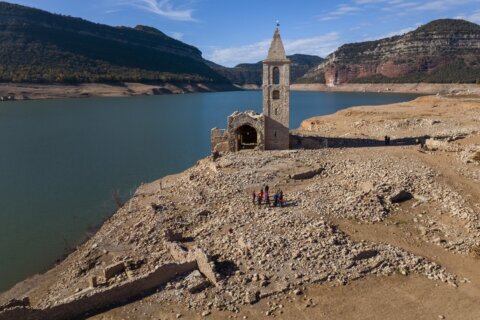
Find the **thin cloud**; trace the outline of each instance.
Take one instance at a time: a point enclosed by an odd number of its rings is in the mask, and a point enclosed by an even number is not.
[[[172,38],[179,40],[183,40],[182,39],[184,36],[184,34],[180,32],[171,32],[170,35]]]
[[[463,14],[457,17],[458,19],[462,19],[470,21],[476,23],[480,24],[480,10],[476,10],[478,11],[474,11],[472,14],[466,15]]]
[[[112,10],[107,10],[103,13],[107,14],[111,14],[116,13],[120,10],[116,9],[110,9]]]
[[[318,16],[318,20],[321,21],[327,21],[334,20],[346,15],[350,15],[358,12],[362,10],[360,7],[345,4],[341,4],[337,6],[335,10]]]
[[[129,1],[122,1],[118,4],[125,5],[130,5],[155,14],[168,19],[179,21],[197,21],[193,17],[193,9],[180,9],[172,5],[170,0],[133,0]]]
[[[405,10],[421,12],[427,11],[432,12],[442,12],[447,11],[466,4],[471,3],[478,1],[479,0],[449,0],[421,1],[399,0],[373,0],[368,3],[383,3],[382,11],[399,12],[403,14],[406,13],[400,10]],[[370,1],[368,0],[356,0],[359,1]]]
[[[463,4],[466,4],[473,1],[449,0],[438,0],[436,1],[430,1],[423,3],[420,4],[412,8],[415,10],[420,11],[446,11],[454,7],[456,7]]]
[[[478,2],[478,0],[439,0],[429,1],[407,0],[352,0],[352,6],[355,6],[361,10],[376,8],[386,12],[396,12],[400,15],[405,15],[405,10],[412,12],[423,12],[427,11],[434,12],[444,12],[466,4]]]
[[[205,55],[207,59],[219,64],[232,67],[241,63],[253,63],[265,59],[271,42],[271,39],[266,40],[251,44],[237,47],[223,48],[213,48],[210,52]],[[298,53],[316,55],[324,57],[334,51],[339,45],[339,34],[336,32],[332,32],[321,36],[308,38],[294,39],[285,39],[284,44],[287,54],[294,54]]]

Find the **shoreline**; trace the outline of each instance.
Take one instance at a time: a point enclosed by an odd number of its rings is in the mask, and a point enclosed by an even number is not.
[[[424,83],[398,84],[380,83],[378,84],[344,84],[332,87],[322,84],[294,84],[291,86],[291,90],[296,91],[310,91],[333,92],[358,92],[381,93],[412,93],[432,95],[438,94],[443,95],[451,95],[455,96],[464,95],[480,95],[480,85],[474,84],[442,84]]]
[[[89,83],[73,85],[65,84],[28,84],[6,83],[0,83],[0,100],[3,96],[5,102],[32,100],[64,99],[77,98],[106,97],[123,97],[146,96],[173,94],[180,94],[210,92],[233,91],[242,90],[241,88],[227,84],[206,84],[202,83],[188,84],[182,84],[168,83],[152,85],[148,84],[136,83],[107,84],[99,83]]]
[[[173,94],[199,93],[233,91],[254,90],[261,90],[260,86],[254,85],[206,84],[201,83],[195,84],[177,84],[169,83],[154,85],[138,83],[107,84],[97,83],[71,85],[65,84],[30,84],[0,83],[0,102],[6,102],[30,100],[64,99],[77,98],[108,97],[128,97]],[[346,84],[330,87],[324,84],[292,84],[290,90],[294,91],[370,93],[410,93],[432,95],[436,94],[457,96],[462,95],[480,95],[480,85],[474,84],[437,84],[419,83],[417,84]]]

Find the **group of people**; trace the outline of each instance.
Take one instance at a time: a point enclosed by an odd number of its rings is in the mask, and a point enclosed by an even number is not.
[[[257,195],[254,190],[252,193],[252,202],[255,206],[255,202],[257,204],[260,209],[263,203],[266,207],[270,207],[271,203],[270,198],[269,187],[267,184],[264,188],[263,187]],[[279,190],[274,194],[273,199],[273,207],[283,207],[284,203],[284,198],[283,191]]]
[[[387,145],[387,146],[391,144],[391,138],[390,136],[386,136],[384,137],[385,145]]]

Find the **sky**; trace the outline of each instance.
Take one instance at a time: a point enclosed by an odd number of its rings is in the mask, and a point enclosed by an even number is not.
[[[480,0],[439,0],[429,1],[407,0],[361,0],[339,1],[308,0],[119,0],[12,0],[10,2],[34,7],[56,13],[78,17],[99,23],[117,26],[127,26],[146,25],[154,27],[170,36],[197,47],[202,51],[205,58],[225,66],[234,66],[240,63],[256,62],[265,59],[277,20],[279,21],[281,34],[288,55],[297,53],[318,55],[324,57],[331,53],[343,44],[378,39],[408,32],[435,19],[444,18],[461,18],[480,24]]]

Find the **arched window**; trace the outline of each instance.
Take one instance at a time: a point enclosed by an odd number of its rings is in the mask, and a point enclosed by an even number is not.
[[[273,70],[273,84],[276,85],[280,84],[280,71],[278,67],[274,67]]]
[[[276,100],[280,99],[280,92],[278,90],[274,90],[272,93],[272,99]]]

